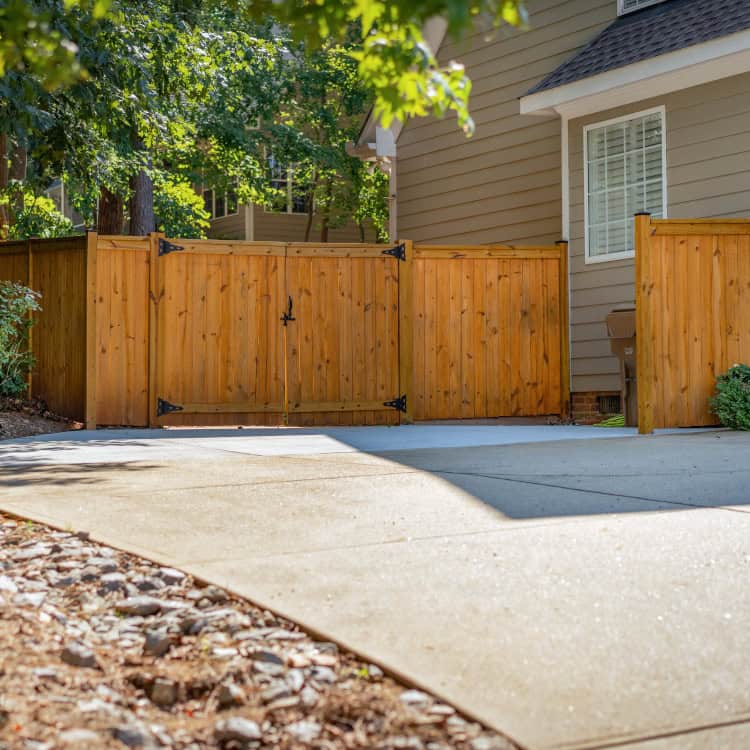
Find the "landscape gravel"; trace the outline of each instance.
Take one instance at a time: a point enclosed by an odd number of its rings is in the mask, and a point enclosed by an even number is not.
[[[93,542],[85,532],[59,531],[32,522],[16,520],[0,513],[0,750],[55,750],[59,748],[173,748],[177,750],[264,748],[330,750],[372,749],[381,750],[517,750],[510,740],[466,718],[430,694],[399,683],[377,668],[331,643],[318,641],[291,622],[211,585],[207,586],[182,572]]]

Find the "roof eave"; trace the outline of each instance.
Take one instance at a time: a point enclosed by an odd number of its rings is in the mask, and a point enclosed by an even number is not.
[[[625,66],[567,84],[525,96],[520,98],[520,113],[526,115],[549,115],[552,111],[571,118],[579,117],[716,80],[750,71],[750,33],[749,29]]]

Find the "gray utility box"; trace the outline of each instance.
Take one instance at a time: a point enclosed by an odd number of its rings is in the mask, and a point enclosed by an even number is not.
[[[637,372],[635,335],[636,329],[636,312],[634,308],[612,310],[606,320],[612,353],[618,357],[620,364],[621,399],[623,407],[626,426],[637,426],[638,422],[636,370]]]

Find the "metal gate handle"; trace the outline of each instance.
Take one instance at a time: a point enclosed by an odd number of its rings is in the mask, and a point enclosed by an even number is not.
[[[296,319],[293,315],[293,301],[290,295],[288,298],[288,308],[286,312],[282,315],[281,319],[285,328],[290,321],[295,321]]]

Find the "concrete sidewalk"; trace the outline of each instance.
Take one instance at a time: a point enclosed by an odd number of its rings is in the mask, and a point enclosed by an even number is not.
[[[570,439],[569,428],[519,428],[541,431],[526,445],[496,427],[452,427],[418,435],[428,427],[291,431],[265,430],[77,434],[0,444],[0,508],[93,533],[94,537],[211,579],[322,632],[421,683],[532,748],[745,748],[750,746],[750,673],[745,664],[750,645],[750,435],[720,432],[634,438],[597,430],[611,439]]]

